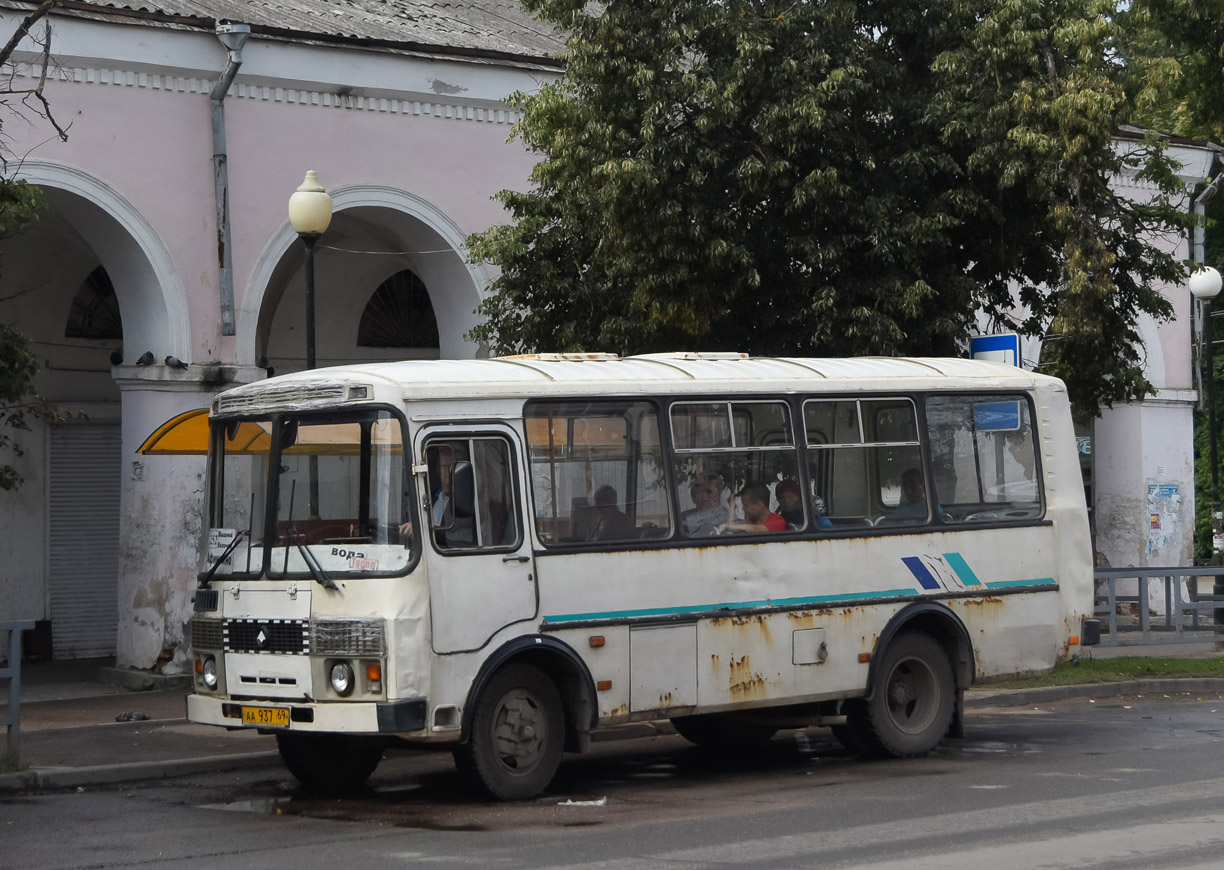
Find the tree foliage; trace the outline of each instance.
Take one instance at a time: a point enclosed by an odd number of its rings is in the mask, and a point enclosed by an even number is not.
[[[1110,3],[1093,0],[982,0],[859,2],[848,0],[612,0],[598,8],[575,0],[527,0],[525,6],[569,34],[563,78],[533,95],[514,95],[523,117],[515,132],[539,156],[530,190],[499,193],[514,221],[471,238],[472,255],[500,268],[472,335],[502,352],[591,349],[631,352],[692,348],[800,355],[958,354],[982,310],[995,325],[1042,337],[1057,327],[1042,366],[1066,380],[1081,413],[1148,393],[1135,323],[1141,312],[1164,318],[1171,309],[1150,284],[1182,278],[1182,266],[1146,241],[1178,226],[1175,179],[1154,138],[1120,154],[1112,138],[1131,111],[1115,55],[1121,34]],[[1110,190],[1111,176],[1142,170],[1158,191],[1149,202],[1128,202]]]

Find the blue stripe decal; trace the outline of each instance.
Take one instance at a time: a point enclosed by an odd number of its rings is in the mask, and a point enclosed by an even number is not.
[[[966,561],[960,553],[943,553],[943,558],[954,571],[964,586],[978,586],[982,584],[973,570],[969,567]]]
[[[912,588],[870,591],[822,596],[812,596],[783,599],[770,599],[743,602],[616,611],[546,615],[543,621],[550,623],[603,619],[676,615],[690,613],[712,613],[718,611],[773,607],[818,605],[867,599],[913,596],[916,591]]]
[[[940,584],[926,566],[918,557],[903,557],[902,560],[924,589],[940,589]]]
[[[1052,578],[1038,578],[1036,579],[986,582],[986,587],[992,589],[1031,586],[1037,586],[1056,585],[1056,581]]]

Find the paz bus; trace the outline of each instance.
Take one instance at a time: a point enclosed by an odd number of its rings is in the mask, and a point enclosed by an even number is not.
[[[195,675],[187,711],[194,722],[274,733],[287,769],[305,784],[338,788],[364,782],[393,743],[450,748],[460,772],[498,799],[527,799],[549,786],[565,752],[584,752],[596,728],[640,720],[666,720],[694,743],[731,750],[769,739],[778,729],[824,726],[858,755],[916,756],[963,732],[963,693],[974,681],[1047,671],[1092,641],[1093,575],[1088,522],[1066,390],[1056,379],[999,364],[958,359],[758,359],[735,353],[664,353],[619,358],[610,354],[541,354],[481,360],[380,363],[304,371],[230,389],[214,397],[210,412],[208,503],[190,637]]]

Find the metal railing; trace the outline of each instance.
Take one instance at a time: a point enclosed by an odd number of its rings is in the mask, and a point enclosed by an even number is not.
[[[1217,626],[1224,632],[1224,596],[1212,593],[1216,575],[1224,575],[1223,567],[1186,568],[1182,567],[1097,569],[1094,573],[1097,588],[1093,613],[1102,620],[1101,646],[1173,643],[1216,639],[1224,641],[1224,633],[1218,633]],[[1163,585],[1164,613],[1152,615],[1149,595],[1154,582]],[[1134,605],[1134,623],[1120,617],[1119,605]],[[1122,581],[1136,583],[1135,594],[1117,592]],[[1208,587],[1206,592],[1199,590],[1200,585]]]
[[[7,757],[15,762],[19,762],[20,752],[20,681],[21,659],[21,631],[34,629],[35,624],[33,620],[0,622],[0,638],[7,636],[7,655],[5,667],[0,667],[0,686],[7,680],[8,684],[7,703],[0,711],[0,725],[5,729],[5,748],[0,757]]]

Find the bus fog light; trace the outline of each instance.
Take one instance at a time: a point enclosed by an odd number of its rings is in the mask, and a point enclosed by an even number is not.
[[[330,681],[333,689],[339,696],[347,696],[352,693],[354,686],[354,673],[352,668],[346,661],[337,661],[330,667]]]
[[[216,659],[212,656],[208,656],[203,659],[200,671],[201,678],[206,687],[210,689],[216,689],[218,684],[218,677]]]

